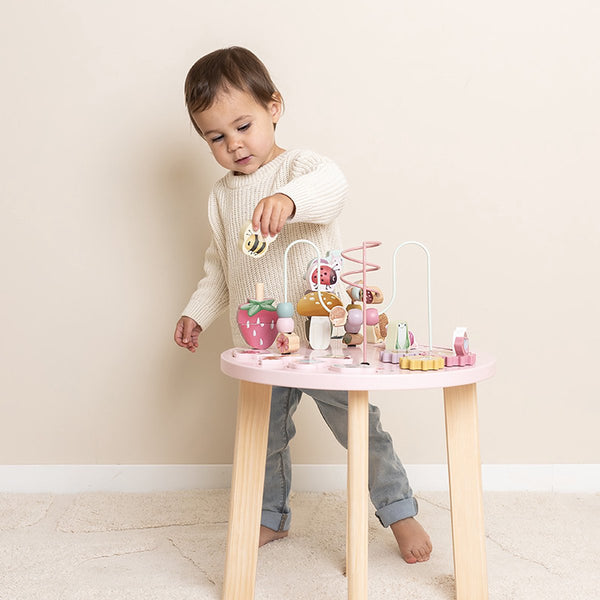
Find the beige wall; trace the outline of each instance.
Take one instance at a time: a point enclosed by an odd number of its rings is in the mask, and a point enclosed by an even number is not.
[[[447,344],[456,325],[467,325],[474,348],[498,355],[498,375],[480,387],[481,456],[486,463],[599,463],[598,325],[599,193],[599,6],[591,1],[429,2],[227,2],[82,2],[4,2],[0,27],[2,90],[0,259],[2,263],[0,463],[231,463],[236,384],[219,373],[218,354],[231,343],[223,318],[204,334],[196,356],[180,350],[171,342],[173,325],[201,273],[203,253],[209,242],[204,199],[220,171],[188,123],[181,86],[188,67],[201,55],[223,45],[245,44],[262,57],[285,96],[287,109],[277,133],[283,147],[309,147],[336,159],[351,183],[351,200],[341,221],[348,246],[370,238],[385,243],[372,256],[388,268],[394,246],[408,238],[426,242],[432,254],[434,339]],[[441,394],[429,392],[375,395],[400,454],[406,463],[441,463],[445,458]],[[300,405],[293,459],[299,463],[342,463],[346,456],[326,430],[310,400]],[[419,255],[408,250],[400,272],[407,284],[394,309],[424,336],[423,270]],[[382,287],[390,289],[390,268],[375,276]]]

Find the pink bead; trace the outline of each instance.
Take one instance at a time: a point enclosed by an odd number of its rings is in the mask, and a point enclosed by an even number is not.
[[[362,323],[362,310],[355,308],[348,311],[348,316],[347,321],[345,326],[345,330],[349,333],[359,333]]]
[[[368,308],[366,311],[366,324],[370,326],[377,325],[379,321],[379,314],[377,309],[373,308]]]
[[[292,333],[294,329],[295,324],[293,318],[289,317],[278,317],[276,324],[277,330],[281,333]]]

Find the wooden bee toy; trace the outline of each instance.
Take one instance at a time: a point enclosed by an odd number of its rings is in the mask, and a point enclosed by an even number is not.
[[[263,237],[260,231],[254,231],[252,227],[252,222],[248,221],[242,228],[240,235],[240,246],[243,253],[254,258],[259,258],[265,255],[271,242],[275,240],[277,236],[271,236]]]

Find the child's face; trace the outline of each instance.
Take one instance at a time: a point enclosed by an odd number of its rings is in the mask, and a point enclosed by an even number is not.
[[[281,115],[281,103],[274,100],[266,107],[256,101],[251,94],[237,89],[232,89],[220,94],[211,107],[203,111],[196,112],[192,116],[218,163],[226,169],[242,174],[251,174],[282,152],[276,145],[274,127]]]

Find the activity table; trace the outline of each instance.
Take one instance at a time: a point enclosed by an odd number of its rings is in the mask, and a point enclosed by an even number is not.
[[[347,486],[348,502],[346,556],[346,569],[348,580],[348,599],[367,600],[368,516],[368,391],[442,388],[444,399],[454,565],[457,600],[488,600],[479,440],[476,383],[494,376],[495,358],[478,352],[476,365],[427,371],[401,370],[396,364],[379,362],[379,347],[371,346],[368,353],[369,368],[361,367],[364,352],[359,348],[344,350],[346,367],[339,367],[340,361],[325,357],[329,352],[305,349],[291,357],[253,360],[251,356],[240,357],[235,348],[221,353],[221,369],[226,375],[240,380],[236,428],[223,596],[223,600],[253,600],[254,594],[270,409],[271,385],[315,389],[348,390],[348,471]]]

